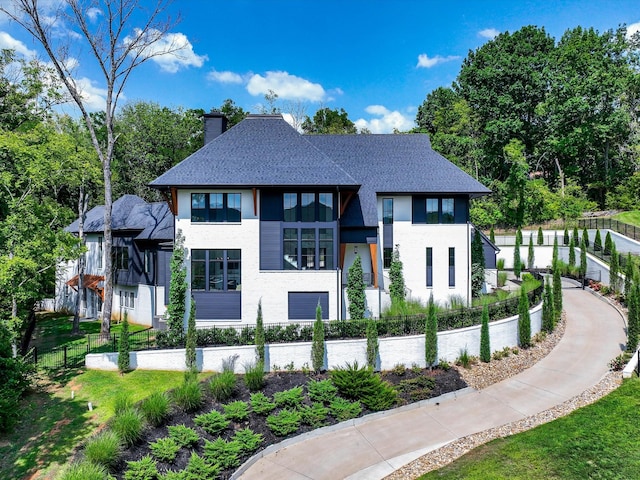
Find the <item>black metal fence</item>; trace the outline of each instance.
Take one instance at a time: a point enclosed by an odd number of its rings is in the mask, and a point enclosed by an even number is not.
[[[578,220],[578,225],[580,228],[595,229],[609,229],[631,238],[637,241],[640,241],[640,227],[633,226],[610,218],[584,218]]]

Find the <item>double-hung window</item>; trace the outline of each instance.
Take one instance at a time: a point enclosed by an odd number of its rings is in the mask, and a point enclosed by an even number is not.
[[[191,221],[195,223],[208,222],[241,222],[241,193],[191,193]]]
[[[241,250],[237,249],[193,249],[191,252],[191,289],[195,291],[230,291],[237,290],[241,283]]]

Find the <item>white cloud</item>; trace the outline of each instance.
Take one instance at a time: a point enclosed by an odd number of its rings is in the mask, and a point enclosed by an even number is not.
[[[640,31],[640,22],[636,22],[631,24],[627,26],[627,31],[626,36],[629,40],[632,36]]]
[[[91,111],[98,111],[106,109],[106,99],[107,91],[103,88],[97,87],[93,81],[85,77],[75,79],[76,85],[81,94],[87,109]],[[121,93],[119,100],[122,101],[127,100]]]
[[[478,32],[478,35],[484,38],[491,39],[492,39],[499,35],[500,33],[497,29],[493,28],[488,28],[482,30]]]
[[[249,80],[247,86],[247,91],[254,96],[264,95],[271,90],[277,94],[280,99],[293,100],[304,100],[317,102],[322,101],[325,97],[325,90],[321,85],[296,76],[284,71],[268,71],[264,76],[257,74],[252,75]]]
[[[356,126],[359,130],[368,129],[372,134],[393,133],[395,130],[400,131],[406,131],[412,129],[415,125],[413,119],[398,111],[392,111],[381,105],[371,105],[364,110],[368,113],[381,118],[373,118],[369,120],[359,119],[354,122]]]
[[[418,58],[418,62],[416,66],[418,68],[430,68],[443,63],[460,59],[460,56],[450,56],[444,57],[437,55],[431,58],[426,54],[420,54]]]
[[[5,32],[0,32],[0,49],[10,49],[15,51],[15,52],[28,58],[34,58],[37,54],[36,50],[31,50],[21,41],[14,38],[9,34]]]
[[[103,15],[103,11],[98,8],[94,7],[90,7],[85,13],[90,20],[91,22],[95,22],[99,16]]]
[[[242,76],[234,72],[228,71],[219,71],[213,70],[207,74],[207,78],[212,81],[228,84],[242,84],[244,81]]]
[[[181,69],[191,66],[201,67],[208,58],[206,55],[196,55],[193,49],[193,46],[185,35],[181,33],[169,33],[162,35],[160,31],[151,29],[144,34],[145,38],[142,43],[151,42],[143,51],[137,50],[137,53],[150,58],[150,60],[158,64],[162,70],[171,73],[175,73]],[[142,29],[135,29],[135,33],[136,37],[128,36],[124,39],[124,44],[129,44],[133,42],[143,34]]]

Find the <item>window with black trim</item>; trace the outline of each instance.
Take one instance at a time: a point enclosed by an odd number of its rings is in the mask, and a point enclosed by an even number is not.
[[[144,273],[148,274],[152,272],[153,264],[153,251],[149,249],[145,249],[147,250],[144,250]]]
[[[116,270],[129,270],[129,250],[127,246],[117,246],[113,248],[113,260],[114,258],[113,265]]]
[[[427,247],[426,250],[426,287],[433,287],[433,251],[432,247]]]
[[[334,206],[334,197],[333,193],[320,193],[308,192],[296,193],[292,192],[283,194],[283,220],[286,222],[329,222],[334,221],[335,217]]]
[[[288,270],[330,270],[334,268],[334,229],[330,228],[312,228],[283,228],[283,269]]]
[[[454,223],[455,219],[454,210],[454,203],[455,203],[453,198],[444,198],[441,200],[442,204],[442,208],[441,223],[446,224],[450,224]]]
[[[449,249],[449,287],[454,287],[455,285],[455,248],[451,247]]]
[[[195,291],[231,291],[238,290],[241,284],[241,249],[193,249],[191,252],[191,289]]]
[[[98,242],[97,263],[97,268],[99,269],[103,268],[103,253],[104,255],[103,248],[103,238],[102,236],[98,236]]]
[[[241,193],[191,193],[191,221],[195,223],[208,222],[214,223],[225,222],[231,222],[236,223],[241,222]]]
[[[431,224],[435,224],[439,223],[439,200],[436,198],[426,198],[426,223]]]
[[[393,198],[383,198],[383,224],[393,224]]]
[[[383,250],[383,268],[388,269],[390,268],[392,260],[393,254],[393,248],[389,247],[384,247]]]

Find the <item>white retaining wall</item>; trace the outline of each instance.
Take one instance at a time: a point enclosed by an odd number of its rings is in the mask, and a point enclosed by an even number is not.
[[[424,349],[424,334],[415,336],[380,338],[378,368],[382,370],[390,370],[397,364],[425,366]],[[197,348],[196,352],[198,371],[222,371],[222,361],[238,354],[235,366],[236,373],[244,373],[244,366],[255,362],[256,354],[254,345]],[[438,333],[438,358],[452,363],[459,357],[461,350],[466,349],[470,355],[478,356],[480,347],[480,324],[472,327]],[[280,369],[292,364],[294,369],[300,370],[311,365],[311,342],[306,342],[273,344],[265,346],[265,370],[270,371],[275,366]],[[130,365],[132,369],[157,370],[185,370],[185,349],[180,349],[130,352]],[[356,361],[361,365],[366,365],[366,339],[326,341],[325,367],[332,368]],[[518,316],[493,322],[489,324],[491,348],[492,352],[518,344]],[[117,370],[118,353],[87,354],[85,362],[88,369]],[[532,336],[541,331],[542,313],[542,303],[530,310]]]

